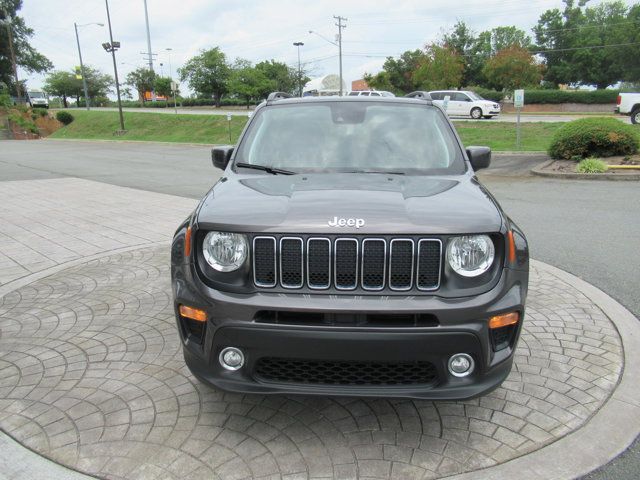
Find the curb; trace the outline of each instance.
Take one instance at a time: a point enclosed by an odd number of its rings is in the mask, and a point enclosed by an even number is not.
[[[579,478],[607,464],[628,448],[640,433],[640,385],[636,382],[640,375],[640,322],[631,312],[603,291],[570,273],[539,261],[532,260],[532,264],[540,270],[551,273],[569,284],[595,303],[611,321],[618,331],[622,342],[624,363],[622,373],[617,386],[603,406],[583,426],[564,437],[540,449],[507,462],[496,466],[463,474],[445,477],[449,480],[501,480],[507,478],[515,478],[523,480],[555,479],[559,480]]]
[[[555,160],[551,160],[541,166],[532,169],[531,174],[542,177],[550,178],[574,180],[618,181],[636,181],[640,180],[640,174],[634,174],[636,173],[620,175],[604,173],[600,174],[572,173],[564,173],[545,171],[543,169],[552,164]]]

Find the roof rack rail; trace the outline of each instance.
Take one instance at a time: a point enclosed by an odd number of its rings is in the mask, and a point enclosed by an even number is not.
[[[267,98],[267,102],[270,102],[279,100],[287,98],[292,98],[292,95],[289,94],[285,92],[273,92],[269,94]]]
[[[415,91],[405,95],[405,97],[411,98],[415,98],[425,100],[431,101],[432,99],[430,93],[426,91]]]

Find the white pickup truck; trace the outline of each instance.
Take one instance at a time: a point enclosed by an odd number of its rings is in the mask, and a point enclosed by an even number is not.
[[[617,103],[616,112],[620,114],[629,115],[633,124],[640,124],[640,93],[620,93],[617,98]]]

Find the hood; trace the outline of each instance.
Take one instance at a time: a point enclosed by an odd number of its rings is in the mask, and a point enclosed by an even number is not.
[[[502,224],[502,214],[487,191],[472,176],[440,177],[370,174],[232,175],[222,178],[202,201],[198,214],[198,222],[206,228],[243,232],[348,234],[437,234],[498,232]]]

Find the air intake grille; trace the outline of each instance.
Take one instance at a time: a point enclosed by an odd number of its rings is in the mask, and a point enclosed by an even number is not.
[[[413,362],[391,363],[344,361],[332,361],[293,359],[266,357],[258,360],[254,372],[255,376],[260,380],[271,382],[305,384],[374,386],[379,385],[425,385],[434,384],[437,379],[437,372],[434,366],[428,362]]]
[[[442,243],[439,239],[427,238],[368,238],[342,237],[256,236],[253,240],[253,260],[254,282],[257,287],[264,288],[281,287],[287,289],[309,288],[315,290],[334,289],[340,291],[377,291],[388,290],[400,292],[414,290],[430,291],[440,288],[442,253]]]

